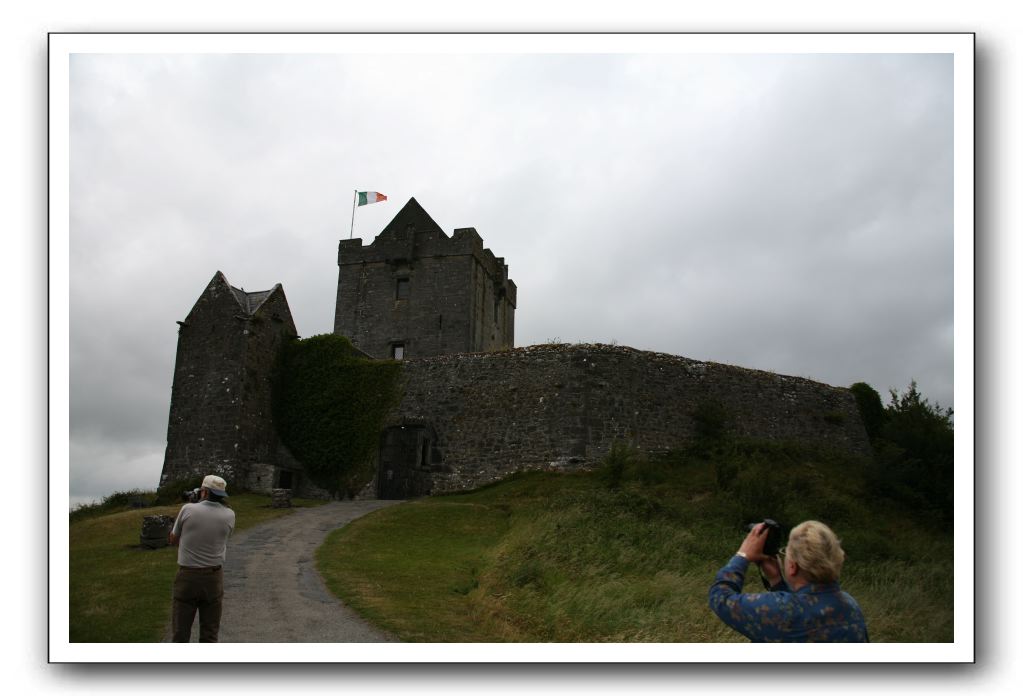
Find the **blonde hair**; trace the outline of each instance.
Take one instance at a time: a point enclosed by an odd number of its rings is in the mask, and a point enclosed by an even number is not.
[[[786,551],[789,558],[796,562],[799,567],[799,573],[809,581],[815,583],[830,583],[838,580],[845,558],[845,553],[841,546],[841,541],[830,528],[818,521],[810,520],[800,524],[791,530]]]

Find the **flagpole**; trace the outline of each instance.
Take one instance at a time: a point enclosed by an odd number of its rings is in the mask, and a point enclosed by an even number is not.
[[[350,239],[352,239],[354,227],[354,215],[356,206],[357,194],[357,189],[353,191],[353,200],[352,215],[352,219],[350,233]]]

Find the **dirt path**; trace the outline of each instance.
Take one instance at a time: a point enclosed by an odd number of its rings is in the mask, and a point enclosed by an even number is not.
[[[224,606],[220,634],[220,642],[389,642],[397,639],[371,626],[329,592],[315,569],[315,551],[329,532],[367,513],[401,501],[346,501],[333,502],[317,507],[299,509],[290,514],[238,533],[229,542],[224,574]],[[198,641],[198,615],[193,626],[192,642]]]

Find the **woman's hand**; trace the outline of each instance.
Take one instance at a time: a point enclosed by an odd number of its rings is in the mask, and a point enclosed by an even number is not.
[[[748,534],[742,543],[739,549],[739,554],[745,556],[750,562],[759,563],[769,558],[763,554],[763,548],[766,541],[767,526],[762,522],[756,525]]]

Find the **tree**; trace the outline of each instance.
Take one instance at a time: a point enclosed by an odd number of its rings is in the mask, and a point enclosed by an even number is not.
[[[951,408],[942,409],[939,404],[932,405],[918,392],[916,381],[911,381],[909,389],[901,395],[894,389],[890,390],[891,402],[886,411],[886,421],[881,430],[882,436],[907,450],[911,455],[932,463],[951,461],[953,440],[953,412]]]
[[[895,389],[890,390],[891,401],[884,411],[884,417],[877,434],[872,440],[875,456],[875,461],[869,476],[873,491],[915,509],[935,512],[949,523],[953,517],[954,457],[954,434],[953,411],[936,403],[932,405],[919,391],[915,381],[911,381],[908,390],[901,394]],[[860,388],[860,392],[865,394],[867,390]]]

